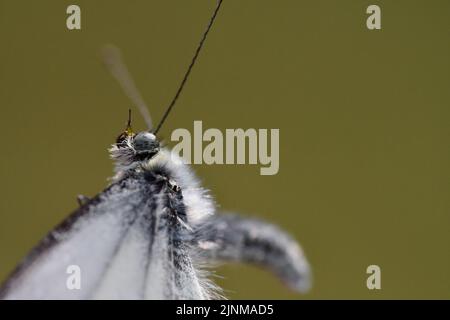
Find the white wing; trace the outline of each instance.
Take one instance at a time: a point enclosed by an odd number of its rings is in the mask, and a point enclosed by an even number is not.
[[[212,298],[211,294],[201,286],[202,281],[190,258],[189,248],[182,239],[185,235],[183,223],[179,221],[183,214],[183,203],[182,196],[168,186],[165,178],[149,173],[131,176],[113,185],[81,207],[51,232],[24,260],[0,289],[0,298],[7,299],[189,299]],[[78,276],[80,288],[76,288]],[[76,266],[74,270],[68,267]]]
[[[299,244],[288,234],[277,226],[259,219],[242,217],[235,214],[222,213],[213,216],[196,231],[195,243],[205,259],[210,261],[251,263],[268,269],[276,275],[288,286],[292,289],[304,293],[311,287],[311,273],[309,264]]]

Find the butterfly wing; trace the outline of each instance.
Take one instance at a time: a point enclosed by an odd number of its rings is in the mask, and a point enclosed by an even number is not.
[[[217,262],[238,262],[254,264],[267,268],[280,278],[289,287],[300,292],[305,292],[311,287],[311,274],[309,264],[300,246],[290,235],[278,227],[272,224],[259,219],[242,217],[236,214],[222,213],[210,217],[196,232],[195,245],[206,260]]]
[[[114,184],[82,206],[46,236],[30,253],[7,280],[0,290],[0,299],[112,299],[175,299],[179,298],[192,299],[211,298],[201,284],[201,279],[188,254],[189,249],[183,240],[183,224],[179,223],[179,217],[183,215],[182,197],[168,187],[165,179],[150,173],[128,177]]]
[[[233,214],[219,214],[210,216],[201,223],[190,226],[187,222],[185,201],[190,204],[190,211],[201,196],[189,197],[189,189],[184,196],[178,188],[174,188],[162,171],[146,171],[133,174],[112,185],[93,199],[88,201],[46,236],[37,247],[33,249],[0,289],[0,298],[5,299],[200,299],[221,298],[220,291],[203,277],[205,273],[199,271],[196,261],[203,263],[208,261],[241,262],[257,264],[269,268],[294,290],[305,291],[310,287],[310,268],[301,249],[294,239],[278,227],[258,219],[243,218]],[[203,207],[196,205],[198,211]]]

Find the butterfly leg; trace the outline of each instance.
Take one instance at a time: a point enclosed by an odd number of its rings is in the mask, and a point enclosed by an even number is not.
[[[302,292],[307,291],[311,284],[309,265],[300,247],[295,240],[284,231],[272,224],[256,219],[245,218],[232,214],[217,214],[208,220],[201,228],[196,231],[195,244],[203,256],[208,260],[216,262],[242,262],[256,264],[268,268],[292,289]]]
[[[90,198],[86,196],[79,194],[81,195],[77,195],[77,201],[80,207],[86,204],[90,199]]]

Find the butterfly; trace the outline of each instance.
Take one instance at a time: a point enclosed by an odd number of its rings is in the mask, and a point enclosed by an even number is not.
[[[80,207],[47,235],[23,260],[0,288],[0,298],[5,299],[215,299],[224,298],[222,290],[210,280],[211,274],[204,266],[218,262],[243,262],[263,266],[272,271],[291,288],[304,292],[310,287],[310,268],[301,248],[293,238],[276,226],[258,219],[242,217],[234,213],[217,212],[215,204],[207,190],[202,187],[189,165],[160,144],[157,133],[177,100],[196,61],[204,42],[222,4],[219,0],[188,69],[173,99],[156,129],[135,133],[131,127],[131,110],[126,127],[108,151],[115,164],[115,174],[110,185],[93,198],[79,197]],[[148,126],[152,127],[148,111],[132,82],[126,69],[119,61],[118,52],[110,49],[107,61],[113,74],[138,107]],[[67,266],[76,266],[80,272],[81,284],[76,290],[67,286]]]

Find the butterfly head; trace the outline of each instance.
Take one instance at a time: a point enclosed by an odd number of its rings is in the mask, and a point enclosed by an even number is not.
[[[143,131],[135,134],[131,127],[131,112],[126,129],[117,138],[115,143],[110,149],[111,156],[116,162],[116,164],[122,167],[131,165],[138,162],[146,161],[154,157],[160,150],[160,143],[154,134],[148,131]]]
[[[136,160],[148,158],[152,157],[159,152],[160,148],[160,144],[155,135],[147,131],[143,131],[136,134],[132,133],[122,133],[116,140],[116,146],[119,150],[122,149],[130,149],[136,156]]]

